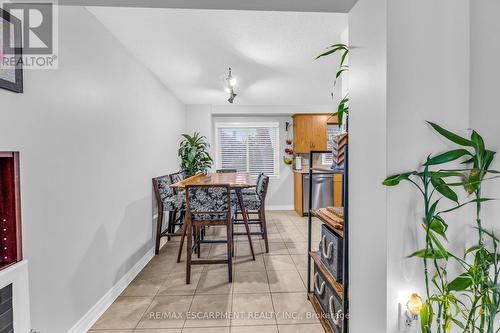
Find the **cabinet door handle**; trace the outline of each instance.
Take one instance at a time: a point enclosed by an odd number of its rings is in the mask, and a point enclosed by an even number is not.
[[[328,305],[329,309],[328,309],[333,322],[336,326],[340,326],[341,319],[342,315],[342,309],[339,309],[335,314],[333,304],[334,296],[330,296]]]
[[[323,295],[325,288],[325,283],[324,281],[322,282],[320,287],[318,287],[319,281],[319,273],[315,273],[314,278],[314,287],[317,293],[321,296]]]
[[[322,240],[322,252],[323,256],[327,259],[331,259],[332,258],[333,250],[333,242],[329,242],[328,246],[326,246],[326,237],[327,236],[323,235]]]

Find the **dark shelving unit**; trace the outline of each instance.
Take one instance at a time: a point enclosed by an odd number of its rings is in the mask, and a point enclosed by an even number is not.
[[[348,323],[349,315],[349,301],[348,297],[349,281],[349,247],[348,234],[349,230],[348,213],[348,149],[346,146],[344,169],[338,170],[313,167],[314,155],[328,153],[332,153],[332,151],[311,151],[309,155],[309,164],[311,167],[309,170],[309,182],[308,237],[308,270],[307,285],[308,297],[320,320],[325,332],[339,332],[338,328],[334,329],[326,318],[324,312],[311,288],[311,267],[313,262],[321,272],[342,301],[342,333],[349,333],[349,327]],[[333,174],[343,174],[342,200],[343,206],[342,214],[343,220],[343,229],[336,228],[337,223],[321,212],[321,209],[312,209],[312,204],[313,178],[316,171],[325,172],[329,172]],[[343,263],[342,282],[337,281],[331,274],[320,258],[320,253],[312,250],[312,220],[314,216],[323,222],[339,237],[343,239],[343,254],[342,259]]]

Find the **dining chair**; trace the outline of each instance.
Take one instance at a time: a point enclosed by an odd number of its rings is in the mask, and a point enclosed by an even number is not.
[[[186,177],[186,175],[184,171],[181,171],[171,174],[170,175],[171,182],[174,184],[175,183],[177,183],[185,179]],[[177,191],[176,189],[175,191]]]
[[[179,236],[175,232],[175,224],[176,214],[179,213],[184,212],[185,208],[185,196],[182,194],[178,194],[170,187],[172,183],[170,175],[166,175],[158,177],[152,179],[157,205],[157,226],[155,248],[155,254],[159,254],[160,242],[161,238],[166,236],[169,240],[171,236]],[[164,213],[168,213],[168,222],[166,230],[163,230]]]
[[[266,253],[269,253],[267,227],[265,207],[265,202],[270,178],[263,173],[260,173],[257,178],[256,187],[247,189],[242,192],[243,196],[243,202],[248,215],[248,223],[251,225],[258,225],[261,231],[251,232],[251,235],[260,235],[264,240]],[[242,213],[237,210],[235,216],[233,224],[236,225],[240,225],[244,224],[243,220],[238,218],[238,213]],[[246,233],[240,232],[233,232],[233,235],[246,235]],[[251,219],[250,215],[257,216]]]
[[[172,223],[169,223],[169,233],[174,234],[176,226],[178,226],[180,230],[183,227],[185,211],[183,210],[179,211],[173,212],[173,218]],[[185,172],[181,170],[181,171],[174,173],[170,174],[169,176],[172,184],[174,184],[180,182],[186,178]],[[175,188],[173,190],[175,194],[183,197],[185,202],[185,197],[184,190]]]
[[[219,264],[227,263],[228,269],[229,282],[232,282],[232,255],[233,251],[232,222],[232,215],[236,208],[232,201],[230,185],[226,184],[224,185],[187,185],[185,190],[186,194],[186,220],[185,229],[187,236],[186,284],[190,284],[191,270],[191,265]],[[225,241],[227,249],[227,258],[225,259],[192,259],[193,250],[197,248],[198,258],[200,257],[200,244],[202,241],[200,237],[200,230],[207,226],[226,226],[226,237]],[[193,238],[193,229],[195,233]]]
[[[237,169],[218,169],[217,168],[216,173],[236,173],[237,171]]]

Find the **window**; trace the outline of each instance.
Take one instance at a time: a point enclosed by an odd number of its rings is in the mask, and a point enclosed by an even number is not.
[[[279,123],[257,123],[216,123],[216,169],[236,169],[241,172],[249,172],[252,176],[256,176],[262,172],[272,178],[279,178]]]
[[[333,138],[338,135],[342,133],[342,128],[337,125],[328,125],[327,130],[327,150],[333,150]],[[330,152],[329,154],[322,154],[322,164],[325,165],[332,165],[333,163],[333,156]]]

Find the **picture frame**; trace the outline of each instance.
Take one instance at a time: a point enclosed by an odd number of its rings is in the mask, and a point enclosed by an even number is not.
[[[22,54],[22,22],[8,12],[0,8],[0,88],[8,90],[17,93],[23,93],[23,77]],[[13,45],[14,55],[10,50],[12,49],[7,45],[12,45],[12,38],[13,40]]]

